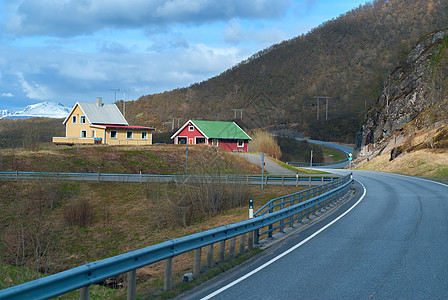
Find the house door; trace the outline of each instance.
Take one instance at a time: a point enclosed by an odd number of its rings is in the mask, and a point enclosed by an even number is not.
[[[187,144],[187,138],[185,137],[179,137],[178,140],[178,144]]]
[[[189,138],[189,144],[195,144],[193,142],[193,138]]]

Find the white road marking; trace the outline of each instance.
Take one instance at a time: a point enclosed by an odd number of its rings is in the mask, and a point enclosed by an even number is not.
[[[232,282],[210,294],[200,299],[202,300],[206,300],[211,298],[230,288],[240,282],[255,274],[286,255],[300,247],[322,232],[335,223],[347,214],[354,208],[363,200],[365,196],[367,191],[365,187],[362,183],[357,180],[354,180],[360,183],[364,190],[363,194],[360,198],[355,204],[342,214],[334,220],[310,236],[294,246],[267,262],[252,271]]]

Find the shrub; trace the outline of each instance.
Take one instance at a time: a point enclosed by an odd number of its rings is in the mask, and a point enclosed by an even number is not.
[[[259,129],[255,129],[251,134],[252,140],[250,143],[250,151],[255,152],[262,152],[268,154],[268,155],[277,159],[280,159],[282,153],[275,137],[273,137],[269,132]]]

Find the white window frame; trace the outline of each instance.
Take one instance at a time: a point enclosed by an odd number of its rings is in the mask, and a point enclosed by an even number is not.
[[[207,142],[205,137],[195,137],[195,144],[198,144],[198,139],[204,139],[204,143],[202,144],[206,144],[206,142]]]
[[[189,125],[188,130],[188,131],[193,132],[194,130],[194,126],[193,125]]]
[[[76,115],[72,115],[72,124],[76,124],[77,122],[77,116]]]
[[[242,148],[243,148],[245,143],[244,144],[244,140],[237,140],[237,147]],[[241,142],[241,146],[240,144]]]
[[[146,131],[142,131],[141,134],[141,139],[144,140],[148,140],[148,132]]]
[[[189,144],[188,143],[188,137],[186,136],[178,136],[177,139],[177,144],[180,144],[179,139],[181,138],[185,138],[186,140],[186,144],[185,145]]]
[[[111,130],[110,133],[110,138],[113,139],[117,139],[118,137],[118,131],[116,130]],[[112,133],[115,132],[115,136],[112,136]]]
[[[87,138],[87,130],[81,130],[81,134],[80,137],[83,138]]]
[[[81,115],[80,118],[80,124],[86,124],[86,117],[83,115]]]
[[[126,134],[126,138],[130,140],[133,139],[133,131],[127,131]],[[131,137],[129,137],[129,132],[131,135]]]

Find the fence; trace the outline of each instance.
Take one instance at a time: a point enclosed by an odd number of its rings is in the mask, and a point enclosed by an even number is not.
[[[312,167],[327,166],[335,165],[338,164],[343,163],[348,161],[348,156],[347,158],[337,161],[322,163],[312,163]],[[286,164],[296,167],[309,167],[310,165],[310,163],[302,162],[286,162]]]
[[[312,189],[272,200],[258,211],[255,218],[175,239],[134,251],[84,265],[46,277],[0,291],[0,299],[44,299],[58,296],[80,288],[80,299],[89,299],[89,286],[116,275],[127,273],[127,291],[128,299],[136,299],[136,270],[153,263],[165,260],[165,274],[164,289],[169,291],[172,287],[172,258],[178,255],[195,250],[193,271],[196,276],[200,273],[201,255],[201,248],[207,246],[207,266],[213,266],[213,245],[219,242],[219,253],[220,261],[225,255],[225,242],[229,239],[229,257],[234,257],[236,250],[236,237],[239,237],[239,254],[245,251],[246,234],[248,234],[248,248],[252,249],[259,240],[259,236],[266,233],[272,233],[277,227],[281,232],[286,224],[293,225],[294,221],[300,221],[311,214],[343,196],[348,191],[353,180],[350,175],[338,179],[331,183],[327,184],[327,188]],[[269,229],[261,234],[258,232],[264,228]],[[302,202],[294,204],[297,200]],[[287,203],[288,207],[282,207]]]
[[[175,175],[137,174],[129,174],[97,173],[76,173],[54,172],[34,172],[12,171],[0,172],[0,179],[14,179],[19,180],[38,179],[55,179],[66,180],[89,181],[95,181],[99,182],[103,181],[126,182],[136,182],[140,183],[145,182],[184,182],[188,180],[220,180],[224,182],[233,182],[237,181],[244,182],[251,184],[258,184],[263,180],[265,184],[285,184],[295,182],[296,185],[303,184],[315,185],[333,181],[336,176],[331,174],[321,175],[306,175],[286,176],[264,175],[263,177],[259,175]]]

